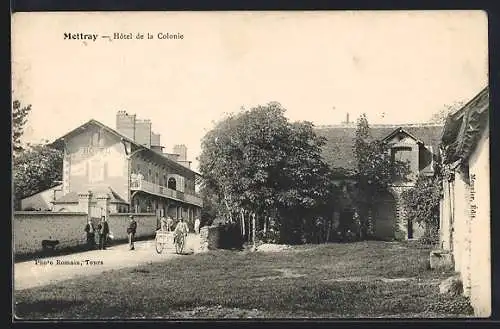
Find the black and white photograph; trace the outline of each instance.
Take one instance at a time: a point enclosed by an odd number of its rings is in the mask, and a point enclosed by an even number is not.
[[[319,319],[476,319],[492,316],[490,188],[490,96],[488,82],[488,15],[480,10],[357,11],[15,12],[11,18],[12,73],[12,321],[74,320]]]

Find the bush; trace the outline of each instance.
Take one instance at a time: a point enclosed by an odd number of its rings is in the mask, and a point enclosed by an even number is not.
[[[439,244],[439,231],[436,227],[430,226],[431,227],[426,227],[424,234],[419,240],[420,243],[424,245],[429,245],[434,246],[438,244]]]
[[[264,243],[268,243],[275,244],[279,243],[280,239],[280,236],[279,231],[272,230],[268,230],[268,231],[264,233],[264,231],[258,231],[256,234],[256,239]]]
[[[426,241],[429,243],[436,243],[438,240],[437,232],[439,228],[439,214],[441,195],[442,182],[439,176],[429,178],[420,175],[414,187],[402,193],[407,218],[416,223],[425,222],[426,231],[425,235],[422,239],[422,242]]]
[[[244,248],[243,247],[244,240],[241,234],[241,229],[239,224],[235,223],[230,223],[218,226],[217,228],[219,232],[219,248],[224,249],[236,249],[240,250]]]

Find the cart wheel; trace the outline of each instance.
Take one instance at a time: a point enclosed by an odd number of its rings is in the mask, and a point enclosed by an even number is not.
[[[164,243],[160,242],[160,240],[158,236],[155,239],[156,250],[159,255],[163,250],[164,246]]]

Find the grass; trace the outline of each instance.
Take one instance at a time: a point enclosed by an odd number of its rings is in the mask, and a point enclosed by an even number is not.
[[[289,251],[274,253],[257,253],[230,251],[216,251],[173,259],[167,262],[127,269],[106,272],[97,276],[66,281],[53,285],[15,292],[16,316],[27,319],[50,318],[92,319],[101,318],[199,318],[244,317],[263,318],[320,317],[325,318],[374,317],[452,317],[470,315],[472,311],[465,298],[439,295],[438,282],[452,274],[436,272],[428,269],[429,250],[416,248],[404,243],[392,243],[371,241],[346,244],[306,245],[295,247]]]

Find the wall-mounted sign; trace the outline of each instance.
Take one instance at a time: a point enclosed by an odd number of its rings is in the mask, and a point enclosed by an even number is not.
[[[106,147],[94,147],[90,146],[88,147],[83,147],[79,148],[78,152],[71,154],[71,159],[76,161],[87,158],[95,156],[106,156],[110,154],[111,152],[110,148]]]

